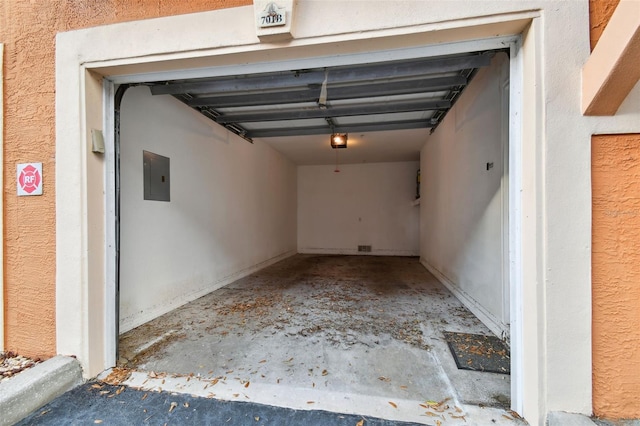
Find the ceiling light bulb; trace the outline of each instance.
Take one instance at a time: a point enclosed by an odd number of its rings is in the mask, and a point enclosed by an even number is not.
[[[332,148],[346,148],[347,146],[347,141],[348,137],[346,133],[342,134],[338,133],[335,133],[331,135],[331,144]]]

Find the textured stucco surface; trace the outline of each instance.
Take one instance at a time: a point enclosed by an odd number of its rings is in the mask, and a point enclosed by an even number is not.
[[[593,50],[617,6],[620,0],[589,0],[589,7],[590,29],[590,41],[591,49]]]
[[[4,80],[5,208],[4,215],[5,237],[5,287],[6,327],[5,348],[30,356],[46,357],[55,354],[55,277],[56,247],[55,224],[55,80],[54,70],[55,56],[55,36],[57,32],[105,24],[253,4],[250,0],[67,0],[28,1],[1,0],[0,5],[0,42],[5,43]],[[16,197],[15,165],[22,162],[43,162],[44,195],[39,197]]]
[[[593,410],[595,415],[610,418],[640,418],[640,404],[637,398],[640,393],[640,287],[638,283],[640,270],[640,134],[629,135],[600,135],[592,137],[592,188],[593,194],[592,239],[592,280]],[[590,0],[590,33],[591,49],[595,47],[620,0]]]
[[[592,137],[593,232],[592,260],[593,264],[592,292],[593,296],[593,408],[596,415],[611,418],[640,418],[640,405],[637,398],[640,393],[640,284],[640,188],[640,134],[630,135],[605,135]]]

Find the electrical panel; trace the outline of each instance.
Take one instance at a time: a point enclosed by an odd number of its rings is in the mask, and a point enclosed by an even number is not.
[[[166,157],[147,151],[143,151],[144,200],[166,201],[170,202],[170,159]]]

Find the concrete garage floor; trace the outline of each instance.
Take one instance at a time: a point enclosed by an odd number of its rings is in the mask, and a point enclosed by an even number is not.
[[[443,330],[490,335],[490,331],[421,265],[416,258],[359,256],[297,255],[211,293],[122,335],[120,341],[120,365],[141,372],[131,376],[126,384],[138,387],[180,391],[208,397],[256,402],[305,409],[322,409],[437,425],[436,420],[465,424],[471,416],[480,424],[485,421],[495,424],[514,424],[508,411],[510,384],[509,375],[458,370],[442,335]]]

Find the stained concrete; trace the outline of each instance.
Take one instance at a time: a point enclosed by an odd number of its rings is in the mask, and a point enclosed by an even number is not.
[[[589,417],[582,415],[573,413],[559,412],[552,412],[548,414],[546,424],[548,426],[597,426]]]
[[[33,411],[46,404],[82,383],[82,374],[80,363],[74,358],[62,356],[56,356],[33,367],[0,384],[0,425],[11,425],[22,419]]]
[[[449,401],[441,406],[449,421],[464,412],[483,410],[502,422],[510,415],[501,409],[509,406],[509,376],[457,369],[442,335],[443,331],[491,334],[487,328],[413,258],[393,257],[296,255],[173,311],[121,336],[120,345],[120,364],[139,371],[154,372],[150,376],[136,375],[129,381],[132,385],[162,388],[167,379],[193,378],[203,383],[203,391],[229,399],[249,398],[294,408],[325,399],[325,408],[362,414],[362,408],[380,417],[411,421],[428,420],[424,407],[426,401]],[[394,416],[394,406],[405,403],[416,412],[408,416]],[[367,401],[376,401],[385,407],[381,412],[356,406],[367,405]],[[171,372],[159,383],[156,372]]]

